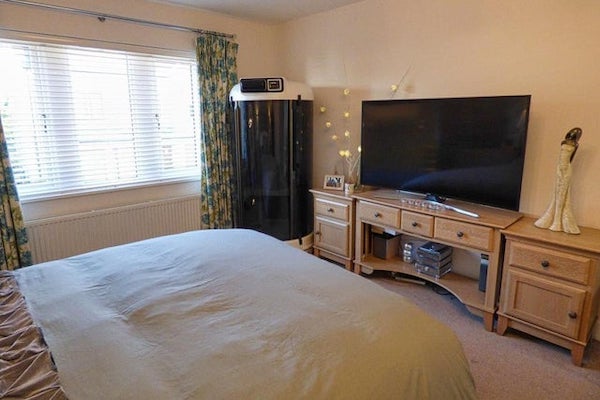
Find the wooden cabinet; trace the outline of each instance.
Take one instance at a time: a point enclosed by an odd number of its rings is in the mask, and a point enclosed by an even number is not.
[[[544,339],[571,350],[573,364],[581,365],[585,347],[589,341],[598,312],[600,277],[600,230],[581,228],[581,234],[573,235],[536,228],[532,218],[525,218],[501,232],[506,236],[506,247],[497,332],[501,335],[510,327]]]
[[[478,214],[479,217],[468,216],[424,200],[416,195],[386,190],[369,191],[353,195],[356,200],[355,247],[354,270],[358,273],[376,270],[386,270],[414,276],[433,282],[446,289],[456,297],[472,312],[483,317],[485,329],[492,331],[498,302],[502,248],[502,240],[501,229],[507,228],[521,217],[519,213],[465,202],[449,201],[450,205]],[[488,266],[485,292],[479,291],[479,280],[450,272],[439,279],[418,272],[413,264],[403,262],[400,256],[385,260],[372,256],[372,233],[379,228],[419,239],[429,240],[479,253],[488,260]]]
[[[339,191],[311,189],[314,199],[314,233],[313,254],[343,264],[349,270],[353,270],[352,257],[353,259],[354,232],[353,225],[355,214],[354,200],[349,196]]]

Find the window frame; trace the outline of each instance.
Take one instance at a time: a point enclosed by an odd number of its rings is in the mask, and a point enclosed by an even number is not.
[[[22,201],[41,201],[67,197],[92,195],[121,190],[144,189],[150,187],[200,181],[200,153],[201,145],[200,140],[201,121],[199,92],[197,89],[198,81],[195,54],[188,51],[173,51],[168,49],[148,48],[141,46],[134,46],[126,45],[127,49],[114,48],[102,46],[98,47],[77,43],[61,43],[60,46],[66,48],[81,48],[87,50],[94,50],[110,52],[115,54],[134,53],[143,57],[148,57],[148,60],[158,59],[166,57],[175,57],[187,60],[190,64],[192,75],[191,79],[192,85],[195,89],[195,103],[193,104],[195,117],[194,126],[196,143],[195,147],[197,154],[195,158],[197,165],[192,169],[198,176],[187,175],[154,177],[139,179],[134,181],[90,186],[83,188],[70,188],[41,193],[19,194]],[[10,43],[46,46],[57,46],[51,42],[4,38],[0,37],[1,43]],[[157,130],[153,135],[161,135]],[[5,136],[7,134],[5,125]],[[52,104],[52,101],[45,104]]]

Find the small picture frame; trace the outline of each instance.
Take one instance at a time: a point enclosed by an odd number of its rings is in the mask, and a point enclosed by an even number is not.
[[[344,189],[344,176],[342,175],[325,175],[324,180],[324,186],[323,184],[324,189],[339,190],[341,190],[340,191]]]

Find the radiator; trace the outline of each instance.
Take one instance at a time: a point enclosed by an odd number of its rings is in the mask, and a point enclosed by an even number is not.
[[[34,264],[62,258],[102,248],[159,236],[201,229],[201,214],[200,199],[197,195],[167,200],[146,202],[139,204],[36,220],[29,221],[25,223]]]

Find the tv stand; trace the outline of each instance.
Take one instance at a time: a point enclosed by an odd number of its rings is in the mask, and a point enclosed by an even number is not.
[[[417,277],[434,283],[447,290],[463,303],[470,312],[483,317],[485,329],[492,332],[499,297],[501,256],[503,245],[501,231],[521,218],[521,213],[469,203],[449,200],[445,205],[425,200],[420,196],[404,193],[393,193],[389,191],[376,190],[366,192],[356,193],[352,196],[356,201],[355,246],[354,273],[368,273],[378,270],[390,271]],[[485,281],[485,292],[479,291],[479,280],[451,272],[440,278],[436,278],[417,272],[414,264],[405,262],[397,255],[388,259],[377,258],[373,255],[372,233],[381,230],[390,231],[425,241],[432,241],[479,253],[488,258],[487,277]],[[458,209],[480,216],[476,218],[455,211]]]

